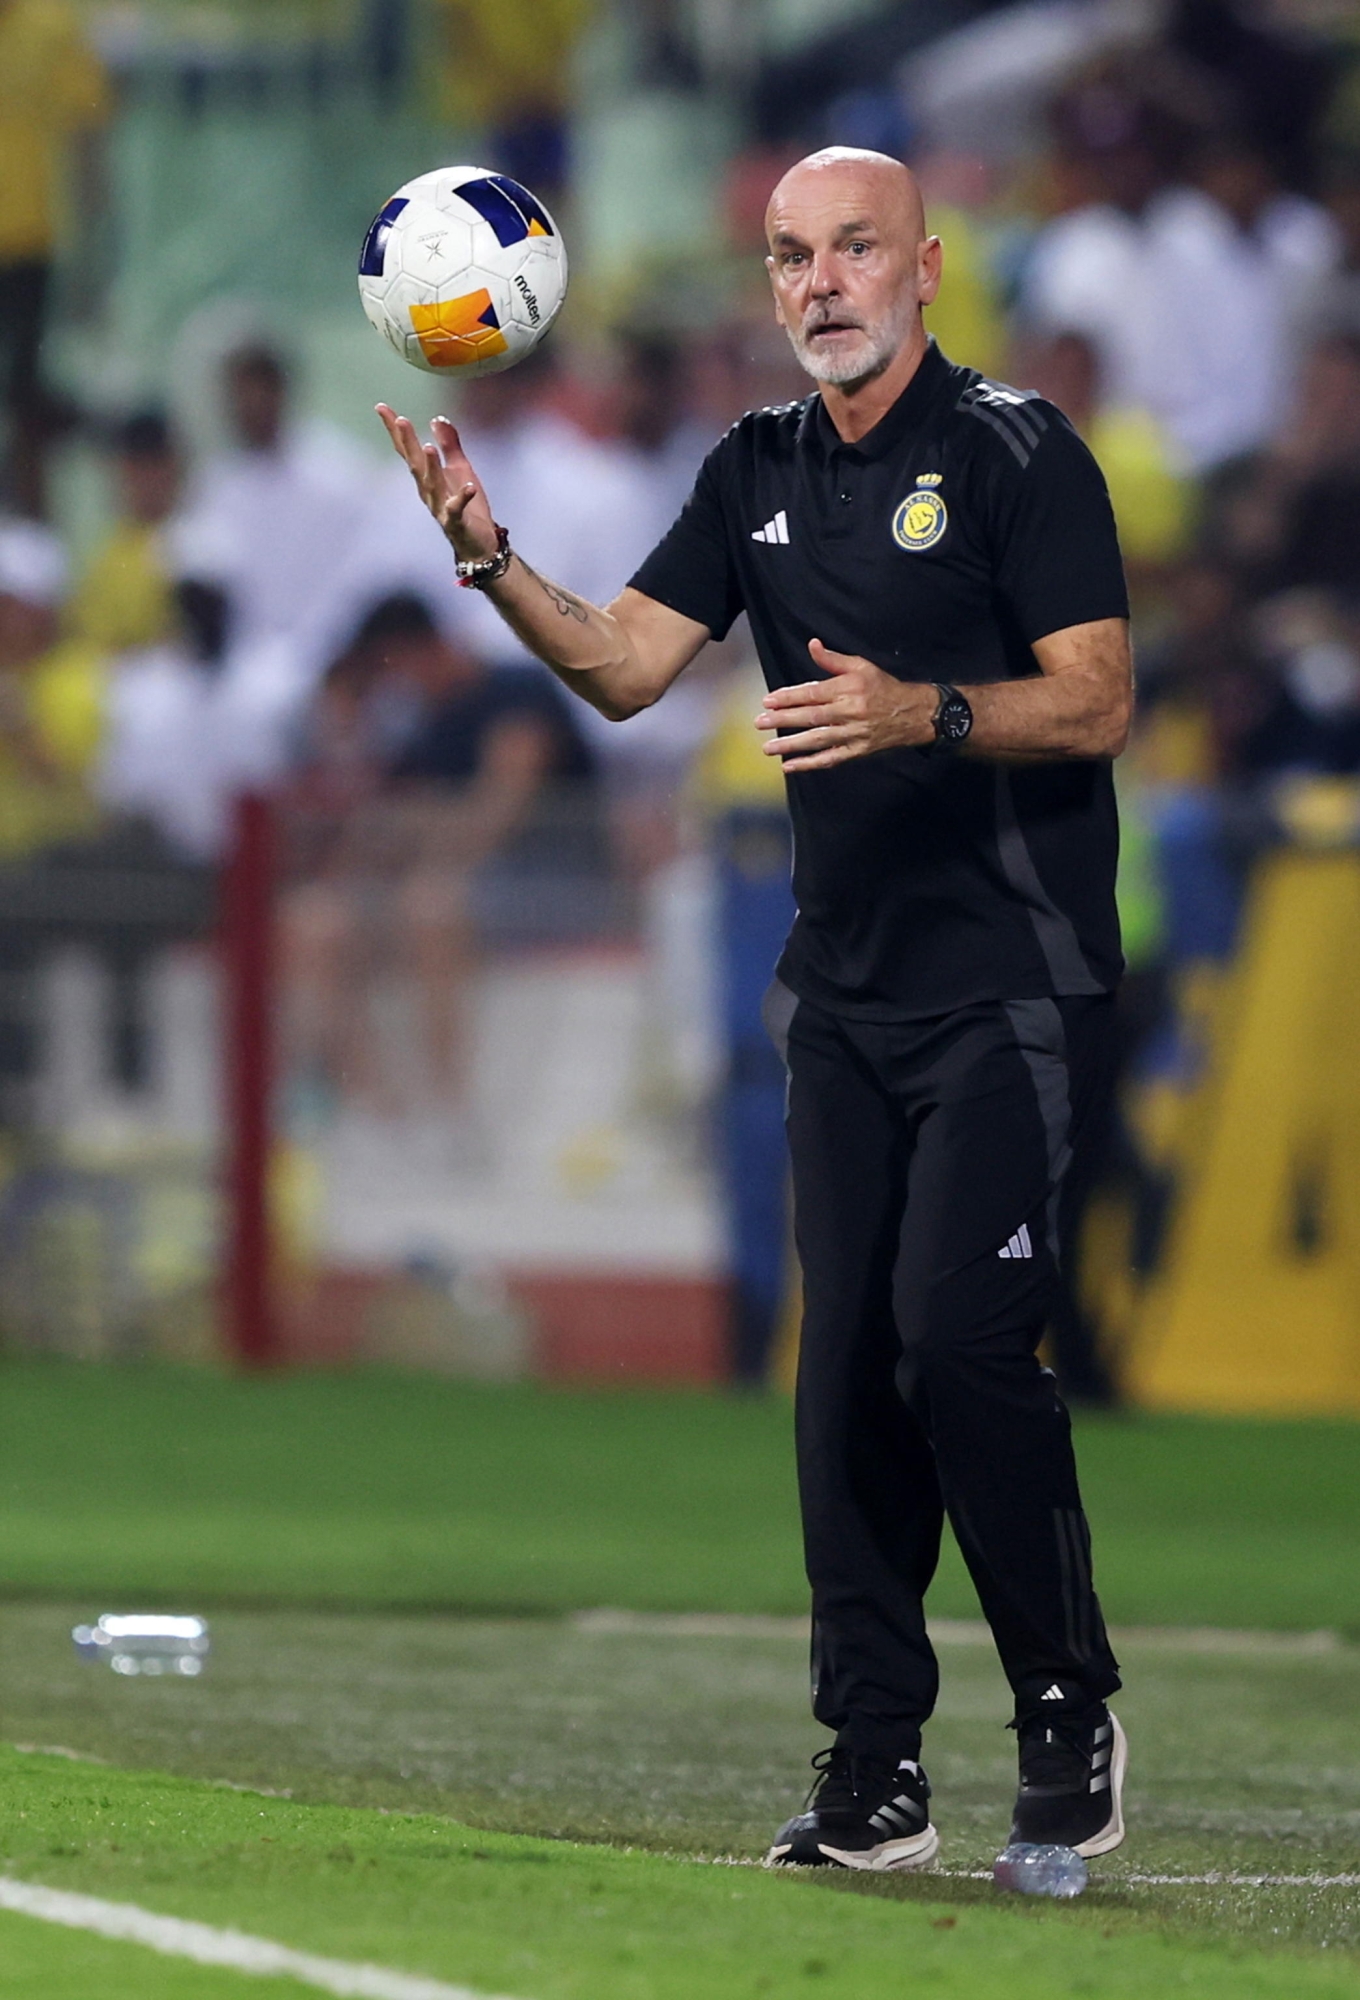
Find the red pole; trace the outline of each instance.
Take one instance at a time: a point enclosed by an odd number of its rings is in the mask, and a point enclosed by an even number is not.
[[[230,852],[223,872],[220,934],[224,1000],[227,1241],[223,1289],[226,1344],[243,1366],[262,1367],[277,1359],[277,1328],[273,1290],[273,1251],[269,1196],[273,1079],[272,1004],[274,964],[275,827],[269,800],[249,794],[234,802]]]

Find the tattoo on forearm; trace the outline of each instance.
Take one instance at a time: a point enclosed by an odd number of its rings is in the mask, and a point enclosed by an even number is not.
[[[590,608],[582,600],[543,577],[525,563],[526,570],[536,580],[562,616],[574,618],[578,622],[585,623],[589,620]]]

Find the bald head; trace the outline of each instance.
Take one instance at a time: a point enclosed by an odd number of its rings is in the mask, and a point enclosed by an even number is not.
[[[919,309],[934,297],[940,275],[940,244],[927,236],[921,192],[913,174],[900,162],[878,152],[833,146],[808,156],[785,173],[770,198],[766,218],[770,270],[778,319],[787,331],[799,361],[819,383],[851,391],[897,367],[896,374],[908,373],[926,344]]]
[[[802,214],[807,208],[858,204],[871,210],[881,225],[913,248],[926,238],[924,206],[917,179],[904,164],[883,153],[861,148],[832,146],[808,155],[787,171],[773,191],[766,211],[766,233],[771,243],[787,216]]]

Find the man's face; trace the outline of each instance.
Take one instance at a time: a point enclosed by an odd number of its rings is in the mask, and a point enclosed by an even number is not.
[[[450,642],[440,633],[413,633],[395,635],[374,643],[370,664],[376,673],[383,673],[430,699],[437,699],[480,677],[480,663],[472,656]]]
[[[168,517],[177,502],[180,480],[179,464],[174,452],[130,452],[120,455],[116,463],[116,479],[123,511],[139,524],[157,525]]]
[[[244,362],[229,365],[226,380],[229,415],[239,442],[248,449],[266,451],[276,449],[282,433],[287,404],[287,384],[282,374],[269,367]]]
[[[1305,359],[1298,388],[1298,401],[1304,420],[1315,437],[1326,440],[1326,456],[1333,461],[1360,456],[1360,344],[1347,337],[1335,337],[1321,341]]]
[[[58,613],[53,607],[34,603],[23,597],[0,591],[0,668],[22,669],[32,665],[55,644],[58,630]]]
[[[887,367],[915,331],[921,306],[934,297],[939,282],[940,250],[938,239],[926,238],[918,197],[901,169],[848,162],[792,168],[775,191],[767,217],[770,272],[778,321],[785,327],[799,362],[818,382],[845,386],[873,378]]]

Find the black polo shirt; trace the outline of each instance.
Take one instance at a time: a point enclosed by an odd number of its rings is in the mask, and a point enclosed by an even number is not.
[[[1122,567],[1105,481],[1086,447],[1056,407],[949,363],[933,342],[902,396],[857,445],[840,441],[820,398],[745,415],[708,455],[680,518],[632,579],[633,587],[722,635],[744,610],[770,687],[821,679],[806,648],[814,635],[835,651],[863,656],[902,680],[976,684],[1036,675],[1033,641],[1071,625],[1128,614]],[[875,1021],[941,1014],[972,1002],[1096,993],[1114,986],[1122,966],[1113,890],[1119,838],[1109,761],[1006,764],[907,747],[788,778],[798,914],[778,971],[794,992],[833,1011]]]

